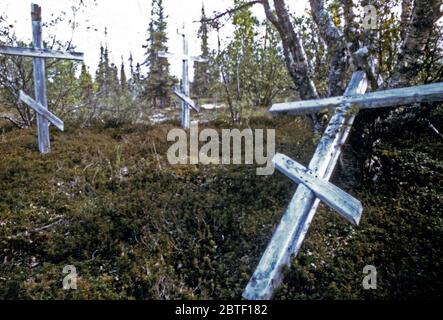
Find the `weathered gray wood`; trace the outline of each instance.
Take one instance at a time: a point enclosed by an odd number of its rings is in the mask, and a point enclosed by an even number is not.
[[[56,116],[47,109],[27,95],[22,91],[20,91],[19,97],[21,101],[22,101],[35,111],[41,116],[45,118],[49,121],[61,131],[64,131],[64,125],[63,121]]]
[[[189,68],[188,51],[188,41],[185,34],[183,32],[182,36],[183,42],[183,47],[182,70],[182,92],[185,96],[189,97],[190,93],[189,76],[189,71],[188,66]],[[181,123],[183,128],[188,129],[190,128],[190,107],[188,103],[182,100],[182,110]]]
[[[190,126],[190,107],[196,111],[200,113],[200,110],[196,104],[189,98],[190,94],[189,75],[189,61],[193,60],[197,62],[206,62],[209,60],[207,58],[190,56],[188,54],[188,43],[185,33],[181,34],[183,43],[183,53],[179,55],[172,54],[168,52],[158,52],[158,56],[164,58],[178,58],[182,60],[182,81],[181,92],[174,90],[174,94],[182,100],[181,107],[181,126],[187,130]]]
[[[320,178],[311,170],[282,154],[277,153],[273,159],[273,163],[276,169],[277,169],[295,182],[306,186],[321,200],[334,209],[350,222],[355,225],[359,224],[363,208],[361,202],[326,180]]]
[[[176,58],[181,60],[185,60],[197,62],[208,62],[209,60],[207,58],[198,56],[191,56],[183,54],[179,55],[177,55],[172,53],[160,51],[159,53],[158,51],[158,56],[164,58]]]
[[[334,108],[344,103],[348,103],[361,109],[388,107],[392,107],[417,103],[434,102],[443,100],[443,83],[436,83],[432,84],[411,87],[387,90],[369,93],[362,95],[354,95],[346,97],[336,97],[314,100],[302,101],[274,104],[269,111],[272,113],[280,113],[301,114],[317,112],[327,108]]]
[[[244,299],[270,299],[282,280],[282,268],[290,263],[291,256],[297,254],[305,237],[320,201],[311,190],[304,185],[300,184],[272,237],[255,271],[243,293]],[[341,151],[341,147],[346,140],[355,117],[353,113],[348,111],[353,107],[349,104],[344,103],[336,109],[308,167],[319,177],[329,180]],[[346,96],[359,94],[363,94],[368,87],[365,72],[359,71],[354,73],[345,93]]]
[[[200,109],[198,105],[196,105],[194,101],[190,98],[179,91],[175,89],[174,88],[173,92],[176,96],[184,102],[185,102],[193,109],[197,112],[200,112]]]
[[[33,58],[34,88],[36,101],[42,105],[44,109],[48,109],[46,91],[45,58]],[[41,15],[41,7],[32,3],[31,8],[32,23],[33,45],[36,49],[43,49]],[[49,124],[47,119],[39,114],[37,114],[38,142],[39,151],[43,154],[49,153],[50,151]]]
[[[204,62],[208,62],[209,60],[207,58],[198,56],[190,56],[189,60],[191,60],[195,62],[200,62],[200,63]]]
[[[68,52],[54,51],[46,49],[27,48],[23,48],[6,46],[0,46],[0,54],[19,56],[33,57],[40,58],[47,58],[62,59],[82,61],[84,60],[84,54],[76,52]]]
[[[64,130],[64,125],[62,121],[48,110],[46,91],[46,83],[45,58],[65,59],[74,60],[83,60],[83,54],[74,52],[62,52],[43,49],[41,14],[41,7],[33,3],[31,6],[32,25],[33,41],[33,48],[18,48],[6,46],[0,46],[0,54],[24,56],[28,56],[33,57],[33,66],[34,86],[35,100],[34,100],[21,91],[20,94],[20,99],[37,112],[38,147],[40,152],[45,154],[50,152],[49,121],[62,131]]]
[[[175,56],[174,54],[167,52],[165,52],[161,51],[157,53],[158,56],[162,58],[174,58]]]

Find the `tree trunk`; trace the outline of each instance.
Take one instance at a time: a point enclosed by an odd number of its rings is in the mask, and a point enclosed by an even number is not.
[[[299,93],[301,99],[306,100],[319,98],[319,96],[315,85],[312,79],[308,61],[302,41],[298,33],[292,24],[291,19],[285,4],[284,0],[273,0],[275,8],[275,11],[271,9],[270,0],[263,0],[262,2],[267,19],[275,26],[281,38],[287,67],[296,89]],[[320,123],[316,115],[310,115],[314,129],[316,132],[320,131]]]
[[[412,78],[413,80],[418,72],[424,56],[424,51],[428,40],[435,24],[442,14],[440,8],[442,4],[442,0],[415,0],[409,23],[406,26],[406,20],[409,14],[410,6],[410,1],[403,1],[402,9],[405,10],[402,14],[402,23],[406,29],[404,33],[404,40],[396,67],[393,75],[389,82],[389,87],[400,87],[407,86]]]
[[[346,86],[346,71],[348,67],[346,42],[343,33],[335,25],[329,14],[324,7],[324,0],[310,0],[310,4],[313,18],[320,31],[320,34],[327,46],[329,56],[331,57],[328,80],[329,96],[337,96],[342,95]]]

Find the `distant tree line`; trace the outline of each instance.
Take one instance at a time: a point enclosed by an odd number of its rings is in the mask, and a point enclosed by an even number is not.
[[[87,66],[79,62],[47,60],[48,88],[49,108],[66,121],[76,121],[83,125],[91,125],[97,122],[112,120],[133,122],[149,120],[150,116],[160,108],[168,108],[175,105],[176,99],[171,96],[172,86],[180,86],[180,81],[171,75],[168,59],[159,57],[158,52],[168,51],[167,18],[164,8],[164,0],[152,0],[146,42],[142,44],[146,54],[141,62],[135,62],[131,52],[127,61],[111,61],[111,53],[106,40],[100,45],[99,61],[95,74],[91,75]],[[290,74],[286,67],[278,30],[268,21],[259,21],[253,15],[245,0],[234,0],[235,5],[243,8],[232,13],[231,21],[234,27],[234,35],[226,37],[223,23],[218,20],[210,19],[202,5],[197,36],[201,44],[201,55],[207,58],[207,62],[194,62],[194,77],[191,87],[191,97],[201,103],[218,103],[226,106],[232,123],[239,123],[258,107],[268,107],[273,101],[295,95],[292,89]],[[34,113],[17,100],[19,91],[33,92],[32,59],[22,57],[0,56],[0,116],[20,127],[32,126],[34,122]],[[30,46],[18,39],[14,31],[14,26],[8,24],[7,17],[0,17],[0,44],[15,46]],[[52,38],[44,40],[46,47],[58,50],[75,50],[72,41],[64,42]],[[57,24],[67,20],[66,15],[47,22],[47,28],[55,28]],[[73,9],[74,14],[80,14],[79,10],[87,6],[86,2]],[[210,39],[216,40],[217,45],[211,48]],[[73,31],[79,24],[72,23]],[[109,34],[105,29],[105,40]]]

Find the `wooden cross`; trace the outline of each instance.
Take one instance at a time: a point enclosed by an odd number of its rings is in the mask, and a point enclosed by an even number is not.
[[[330,121],[307,169],[286,156],[280,154],[276,154],[273,161],[277,169],[299,184],[296,192],[292,198],[261,259],[243,294],[244,299],[271,299],[276,288],[282,283],[282,267],[290,264],[291,257],[297,254],[306,235],[317,208],[321,200],[336,210],[341,215],[353,224],[358,225],[363,210],[360,202],[336,187],[328,183],[341,152],[342,147],[348,136],[358,110],[368,108],[391,107],[416,103],[427,102],[443,101],[443,82],[434,84],[382,91],[365,94],[367,87],[366,74],[362,71],[355,71],[343,96],[324,99],[276,104],[269,110],[273,113],[303,113],[316,112],[325,108],[335,108],[335,112]]]
[[[20,91],[19,99],[35,111],[37,116],[38,142],[39,151],[43,154],[50,153],[49,122],[56,126],[59,130],[64,131],[64,126],[63,121],[58,118],[48,110],[48,106],[46,92],[46,83],[45,58],[66,59],[83,61],[83,54],[74,52],[63,52],[43,49],[41,13],[41,7],[33,3],[31,6],[32,25],[33,41],[33,48],[24,48],[18,47],[0,46],[0,54],[19,56],[33,57],[34,88],[35,100],[25,94],[24,92]]]
[[[198,106],[190,97],[189,72],[189,61],[202,62],[206,62],[207,58],[199,57],[188,56],[188,41],[185,32],[179,33],[182,37],[183,47],[183,54],[178,56],[171,54],[167,52],[159,52],[158,55],[159,57],[168,58],[172,58],[176,57],[182,59],[182,79],[181,92],[174,88],[173,92],[182,101],[181,108],[181,124],[184,129],[189,129],[190,125],[190,108],[194,109],[197,112],[201,111]]]

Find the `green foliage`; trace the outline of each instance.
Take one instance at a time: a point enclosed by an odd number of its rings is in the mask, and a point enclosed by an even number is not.
[[[330,58],[327,54],[327,49],[325,44],[319,35],[320,33],[317,26],[310,15],[305,15],[303,16],[294,18],[293,22],[298,30],[303,41],[305,51],[312,70],[311,75],[318,91],[321,96],[327,96],[328,92],[328,84],[326,80],[328,78]]]
[[[167,24],[163,4],[163,0],[153,0],[152,3],[151,16],[151,20],[149,24],[148,32],[149,36],[146,47],[147,48],[145,64],[149,69],[148,74],[143,84],[143,98],[155,107],[164,107],[169,105],[171,100],[170,93],[172,87],[175,81],[170,75],[169,70],[169,63],[167,59],[158,57],[158,52],[167,52],[167,40],[168,40],[166,32]]]
[[[202,4],[201,15],[201,22],[200,27],[198,33],[198,37],[201,41],[201,55],[210,61],[204,62],[194,62],[194,80],[191,87],[191,94],[200,98],[206,98],[210,97],[211,89],[214,85],[214,81],[218,80],[211,71],[211,67],[210,64],[214,63],[214,58],[211,53],[208,42],[209,36],[209,29],[208,22],[204,21],[207,19],[205,11],[204,4]]]
[[[86,70],[82,70],[82,77],[78,78],[76,74],[79,67],[79,63],[65,60],[58,60],[51,65],[47,70],[47,88],[48,104],[50,104],[52,109],[62,118],[68,121],[76,118],[75,110],[74,108],[83,102],[82,97],[87,94],[88,87]],[[85,85],[84,89],[81,85]],[[85,81],[81,84],[80,81]]]
[[[13,130],[0,136],[0,238],[0,298],[5,299],[188,299],[239,298],[295,188],[291,181],[278,173],[272,176],[256,176],[254,166],[169,166],[166,159],[166,134],[178,123],[168,123],[156,127],[134,126],[97,127],[51,134],[54,140],[52,153],[42,158],[35,150],[34,130]],[[377,171],[382,173],[376,183],[364,186],[355,194],[363,202],[365,210],[360,227],[352,227],[334,212],[322,206],[319,211],[298,257],[287,270],[283,286],[277,295],[276,299],[365,299],[434,298],[441,297],[442,230],[440,193],[443,173],[442,144],[421,131],[407,140],[399,139],[391,144],[380,145],[377,151],[379,159]],[[277,118],[251,118],[248,125],[252,128],[276,128],[277,150],[305,163],[309,161],[314,148],[310,126],[300,118],[285,117]],[[63,267],[68,264],[76,266],[79,275],[78,290],[62,291]],[[375,264],[379,274],[377,290],[367,291],[362,289],[363,267],[367,264]],[[218,130],[226,124],[219,121],[210,126]],[[336,180],[335,184],[342,186],[346,181]]]
[[[323,208],[316,216],[298,258],[294,261],[276,298],[287,299],[434,299],[441,296],[443,284],[441,279],[442,249],[441,245],[443,225],[441,219],[443,176],[443,144],[428,132],[411,128],[407,133],[392,138],[389,143],[379,143],[371,160],[371,181],[362,187],[358,195],[364,206],[362,221],[358,227],[351,226],[331,210]],[[364,265],[376,265],[378,277],[377,290],[364,290],[362,284]],[[336,184],[345,184],[348,182],[340,178],[343,174],[338,172]]]
[[[0,298],[66,298],[70,299],[101,298],[145,299],[239,297],[244,286],[292,190],[290,180],[256,176],[254,166],[168,166],[165,154],[169,146],[166,142],[167,132],[176,125],[166,124],[155,128],[143,127],[92,128],[51,134],[55,141],[52,153],[42,159],[34,150],[35,139],[32,130],[9,132],[0,146],[3,157],[0,163],[0,221],[5,223],[0,230],[0,251],[3,256],[0,275]],[[313,151],[310,142],[302,140],[298,145],[289,146],[290,135],[303,136],[302,132],[309,131],[306,125],[294,127],[292,119],[282,119],[274,124],[283,139],[281,149],[301,155],[300,147]],[[80,276],[77,292],[61,290],[62,268],[67,264],[75,264]],[[264,123],[273,124],[271,119],[255,119],[249,125],[262,128]],[[250,187],[244,189],[245,180]]]
[[[262,22],[261,27],[264,32],[256,37],[254,46],[255,48],[254,60],[255,72],[251,88],[252,102],[253,106],[269,107],[277,97],[287,97],[291,95],[289,85],[291,82],[289,75],[283,60],[283,54],[280,45],[280,41],[276,29],[268,22]]]
[[[269,106],[278,94],[288,87],[290,80],[284,64],[277,34],[273,27],[270,23],[259,23],[252,13],[249,7],[245,7],[233,13],[233,24],[235,28],[232,40],[228,43],[226,48],[223,52],[219,51],[217,63],[220,67],[223,81],[225,97],[228,103],[231,114],[232,122],[240,122],[244,109],[262,106]],[[234,3],[237,8],[243,6],[245,1],[239,0]]]
[[[86,65],[83,63],[81,68],[81,72],[79,78],[79,84],[81,92],[81,101],[90,101],[94,92],[94,82],[92,78]]]
[[[99,64],[96,72],[95,83],[94,82],[95,92],[91,99],[85,101],[90,108],[87,113],[88,117],[85,122],[89,125],[99,120],[103,121],[120,122],[133,122],[138,115],[138,109],[136,106],[137,89],[138,81],[128,81],[126,77],[124,62],[122,61],[120,69],[109,59],[109,51],[107,45],[105,47],[101,46]],[[131,54],[130,64],[132,70],[132,56]]]

